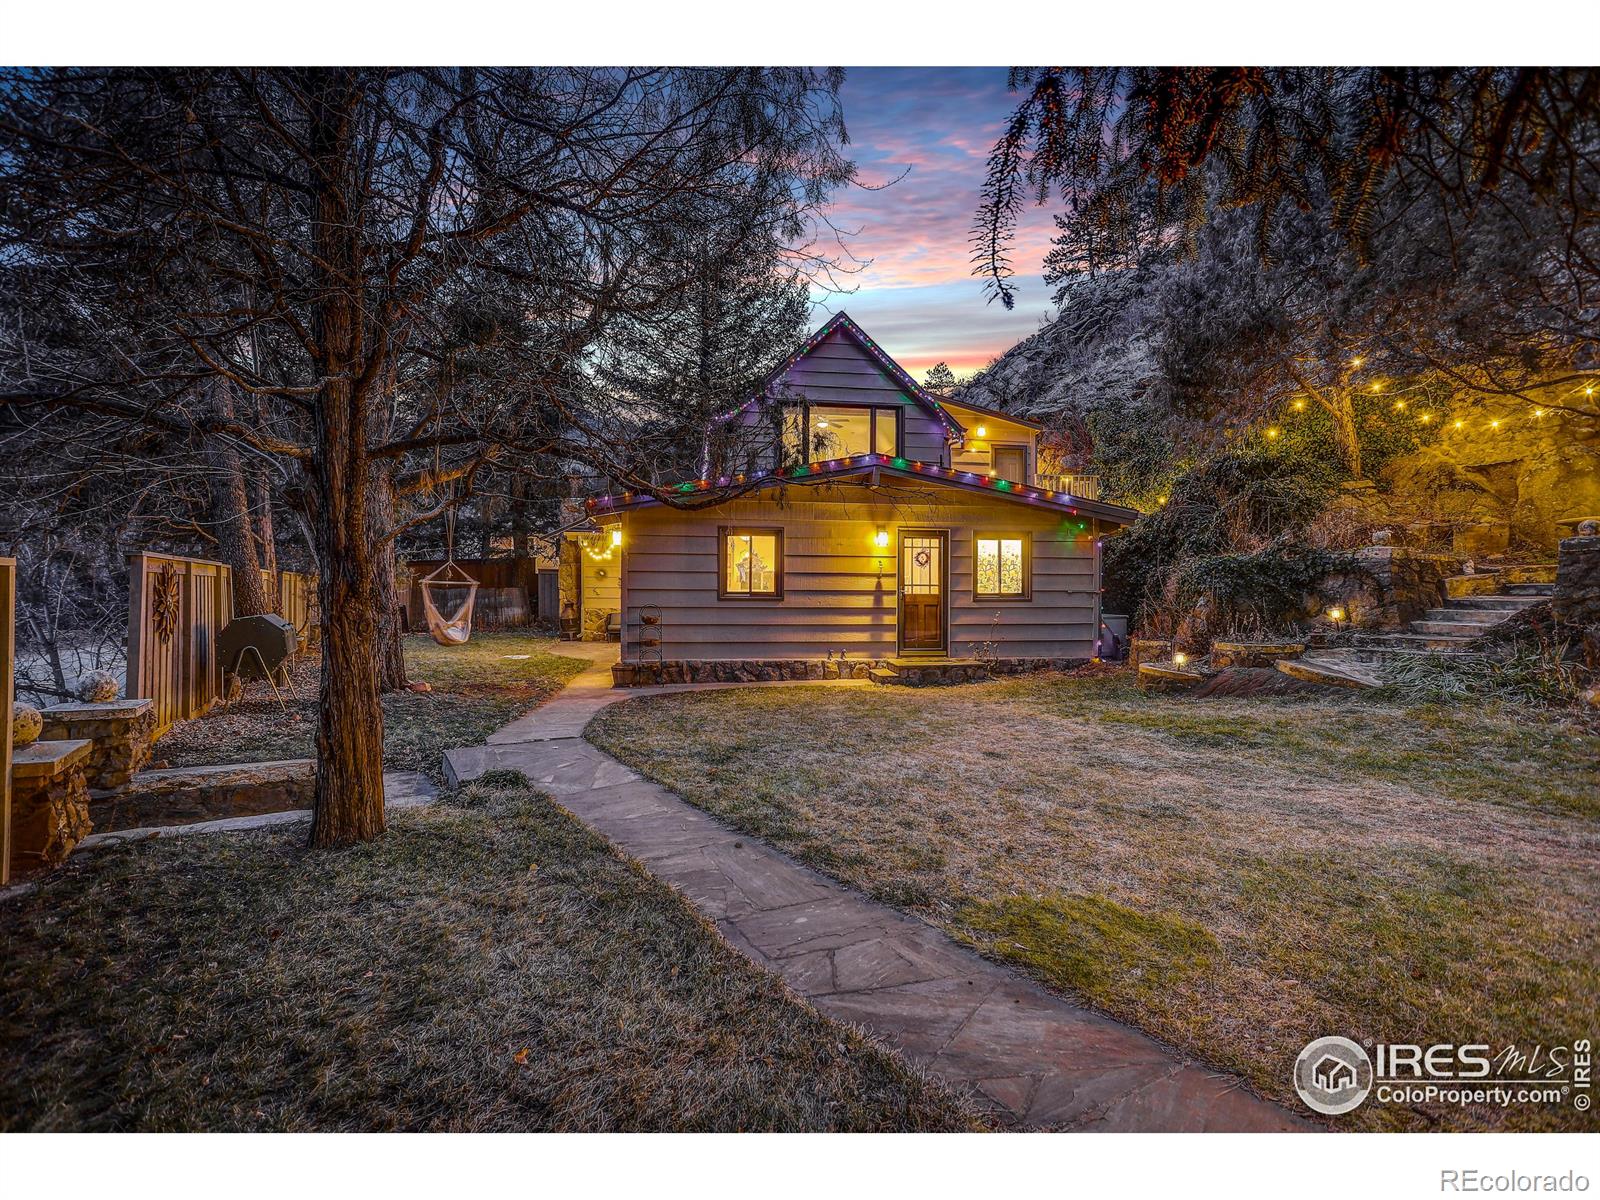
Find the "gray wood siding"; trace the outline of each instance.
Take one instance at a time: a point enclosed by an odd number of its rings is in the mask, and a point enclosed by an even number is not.
[[[894,656],[897,644],[897,532],[901,527],[949,530],[949,632],[951,654],[969,657],[989,637],[998,613],[998,655],[1022,657],[1091,657],[1098,620],[1099,588],[1092,519],[940,489],[883,488],[875,497],[859,484],[787,488],[782,499],[741,500],[693,513],[653,506],[624,514],[623,601],[625,608],[625,658],[637,657],[638,609],[652,603],[663,609],[662,648],[666,659],[822,658],[829,650],[846,649],[855,658]],[[784,529],[784,599],[719,600],[717,529],[723,524]],[[1021,532],[1033,535],[1032,600],[1017,603],[973,600],[973,537],[977,532]],[[872,538],[880,525],[890,533],[889,549],[878,552]]]
[[[901,410],[903,452],[906,457],[925,462],[949,465],[945,424],[909,396],[863,349],[841,330],[836,330],[770,385],[771,393],[804,397],[810,404],[896,407]],[[746,426],[759,423],[761,418],[754,409],[739,418]]]

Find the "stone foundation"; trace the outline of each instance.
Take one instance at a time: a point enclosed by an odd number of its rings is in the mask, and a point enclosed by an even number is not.
[[[91,830],[88,790],[83,769],[91,753],[91,743],[85,739],[40,741],[15,750],[12,767],[11,872],[16,877],[59,865]]]
[[[868,680],[873,670],[892,666],[901,677],[922,668],[905,666],[906,660],[865,659],[835,660],[800,659],[796,660],[668,660],[663,662],[617,663],[612,668],[614,687],[636,687],[692,683],[741,683],[841,679]],[[1080,658],[1001,658],[985,663],[974,660],[960,660],[959,667],[971,676],[958,681],[966,682],[997,675],[1012,675],[1048,670],[1069,670],[1083,665],[1088,660]],[[948,676],[952,668],[947,665],[936,668],[946,676],[937,682],[957,682]]]
[[[75,703],[56,705],[43,711],[44,726],[41,738],[52,740],[89,739],[93,744],[84,768],[87,785],[93,790],[113,789],[125,785],[141,767],[150,760],[154,741],[154,705],[151,699],[128,699],[102,703]]]
[[[184,824],[233,817],[311,808],[315,784],[315,762],[309,758],[248,764],[178,768],[141,772],[125,787],[94,800],[91,808],[96,831]]]

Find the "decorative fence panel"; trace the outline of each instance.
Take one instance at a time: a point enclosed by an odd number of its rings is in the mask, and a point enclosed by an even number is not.
[[[11,816],[12,706],[14,699],[15,613],[15,560],[10,558],[0,558],[0,707],[0,767],[0,886],[8,882],[11,851]]]
[[[153,699],[157,736],[175,723],[207,712],[223,696],[223,665],[216,651],[217,640],[232,614],[232,583],[230,569],[220,562],[141,552],[130,556],[127,696]]]

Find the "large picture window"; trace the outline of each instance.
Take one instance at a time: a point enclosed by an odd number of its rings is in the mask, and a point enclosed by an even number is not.
[[[783,533],[782,529],[721,527],[719,531],[719,595],[725,599],[766,599],[781,598],[783,589],[782,567]]]
[[[975,536],[974,595],[977,600],[1028,600],[1031,596],[1031,538],[1027,533],[1007,534],[980,534]]]
[[[809,424],[805,458],[809,461],[823,461],[869,453],[896,455],[899,451],[899,410],[893,407],[863,408],[814,405],[809,408]]]

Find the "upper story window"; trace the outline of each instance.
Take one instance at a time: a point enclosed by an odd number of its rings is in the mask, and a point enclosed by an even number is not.
[[[885,407],[874,408],[813,405],[808,408],[808,437],[805,458],[810,461],[822,461],[868,453],[899,454],[900,409]]]

